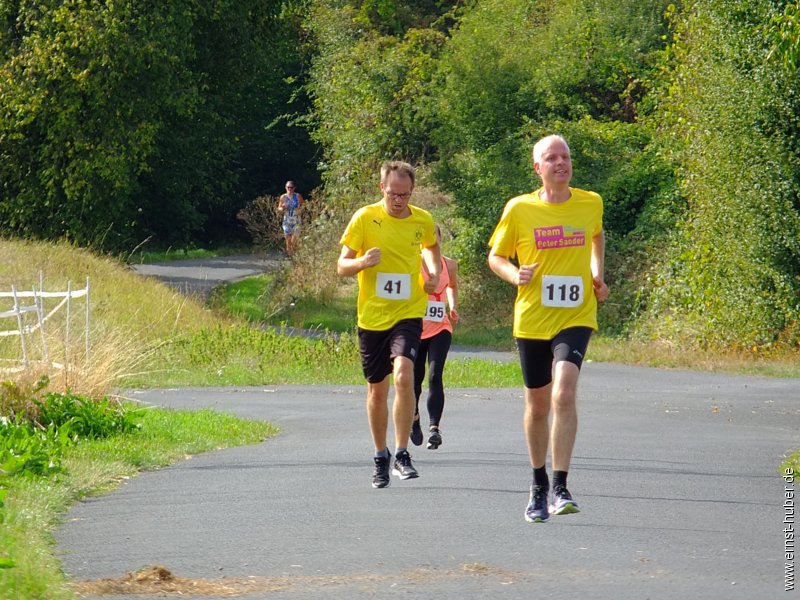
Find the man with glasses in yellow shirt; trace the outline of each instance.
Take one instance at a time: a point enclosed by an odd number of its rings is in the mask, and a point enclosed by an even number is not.
[[[577,431],[576,391],[581,366],[592,332],[597,330],[597,304],[608,297],[609,291],[604,279],[604,256],[603,205],[599,194],[570,187],[572,168],[570,149],[562,136],[551,135],[539,140],[533,147],[533,168],[543,183],[538,190],[512,199],[506,204],[501,218],[490,240],[489,266],[500,278],[517,287],[513,331],[517,343],[523,375],[525,398],[524,425],[533,477],[525,519],[530,522],[546,522],[551,514],[579,513],[578,505],[567,489],[567,477]],[[549,443],[553,473],[552,492],[545,464]],[[553,414],[552,426],[548,423],[551,410]]]
[[[427,306],[428,294],[434,291],[438,283],[441,266],[440,250],[431,214],[409,203],[415,184],[415,170],[410,164],[399,161],[392,161],[382,164],[380,187],[383,194],[382,200],[359,209],[352,217],[340,241],[342,247],[336,269],[340,276],[357,276],[359,287],[357,308],[359,345],[363,370],[367,383],[367,414],[375,449],[372,487],[378,489],[390,486],[390,471],[403,480],[419,477],[407,449],[414,412],[414,361],[419,350],[422,322]],[[393,408],[395,455],[393,464],[386,442],[388,423],[388,397],[390,385],[390,374],[394,376],[395,394]],[[420,259],[425,260],[428,276],[423,276]]]

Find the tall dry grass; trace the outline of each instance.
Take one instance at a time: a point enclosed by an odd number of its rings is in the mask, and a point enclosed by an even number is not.
[[[19,291],[39,290],[43,286],[44,291],[65,291],[70,283],[73,290],[84,287],[88,278],[90,286],[90,318],[87,332],[84,298],[73,299],[69,323],[63,307],[45,323],[45,337],[37,331],[27,335],[28,365],[23,364],[20,336],[0,338],[0,379],[23,391],[33,392],[39,381],[48,380],[47,391],[70,391],[91,397],[106,396],[122,377],[153,367],[147,361],[156,348],[168,342],[179,332],[190,332],[217,323],[219,319],[198,303],[156,282],[137,275],[112,257],[100,256],[66,243],[36,242],[17,240],[0,240],[0,291],[10,291],[12,284]],[[1,319],[0,330],[17,329],[16,319]],[[45,299],[44,314],[48,313],[59,300]],[[31,325],[36,323],[36,317],[28,314],[25,321]],[[12,304],[7,298],[0,311],[11,309]]]

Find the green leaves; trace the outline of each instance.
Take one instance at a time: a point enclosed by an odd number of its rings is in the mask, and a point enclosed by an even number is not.
[[[59,470],[64,449],[84,439],[100,439],[138,430],[138,411],[128,409],[106,398],[95,401],[71,394],[49,393],[40,400],[33,397],[32,402],[38,410],[27,417],[11,420],[6,417],[0,418],[0,486],[4,476],[44,476]]]
[[[779,344],[796,345],[800,307],[800,216],[796,184],[800,179],[800,130],[796,118],[800,88],[797,77],[787,78],[780,62],[766,61],[770,42],[763,37],[764,23],[775,22],[772,3],[763,0],[695,2],[679,23],[679,38],[672,51],[675,62],[670,78],[670,93],[660,102],[658,136],[670,151],[689,210],[680,226],[681,232],[650,293],[654,335],[712,347],[767,350]],[[662,319],[661,314],[674,314],[675,319]]]
[[[282,81],[299,60],[291,11],[282,16],[280,4],[248,0],[205,0],[194,2],[141,2],[130,0],[100,4],[76,0],[68,2],[4,4],[0,17],[0,191],[0,226],[10,233],[43,238],[68,238],[80,244],[112,249],[134,245],[150,234],[161,244],[185,243],[202,232],[209,217],[234,212],[231,208],[263,180],[264,161],[272,155],[288,155],[280,140],[264,137],[265,126],[286,112],[292,92]]]
[[[781,63],[791,72],[796,73],[800,67],[800,3],[787,3],[782,14],[773,16],[766,30],[766,34],[772,45],[767,58],[774,59]]]

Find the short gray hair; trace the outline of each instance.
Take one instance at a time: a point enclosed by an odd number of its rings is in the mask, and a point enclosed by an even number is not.
[[[532,156],[534,164],[539,163],[541,160],[544,148],[552,142],[557,140],[563,143],[569,152],[571,152],[567,142],[563,136],[556,134],[552,134],[542,138],[533,145]]]

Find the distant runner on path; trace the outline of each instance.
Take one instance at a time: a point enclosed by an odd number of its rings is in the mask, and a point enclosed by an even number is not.
[[[282,216],[281,226],[284,236],[287,256],[291,256],[297,251],[301,224],[301,214],[304,203],[304,199],[302,195],[295,191],[296,187],[295,183],[290,180],[285,185],[286,192],[279,197],[278,211]]]
[[[525,399],[524,426],[533,476],[525,519],[530,522],[546,522],[550,516],[579,512],[578,505],[567,488],[567,477],[577,432],[576,392],[581,366],[592,332],[597,330],[597,302],[607,299],[609,291],[604,281],[605,242],[602,219],[603,205],[599,194],[569,187],[572,169],[570,149],[562,136],[550,135],[538,141],[533,148],[533,166],[543,185],[534,192],[513,198],[506,204],[501,218],[490,240],[489,267],[502,279],[518,287],[514,315],[513,334],[516,339],[523,374]],[[548,442],[550,446],[553,473],[552,498],[546,466]],[[547,421],[552,407],[552,429]],[[519,268],[509,259],[518,258]]]
[[[342,247],[336,270],[340,276],[358,276],[358,333],[363,372],[367,382],[367,414],[375,449],[372,487],[377,488],[389,487],[391,455],[387,446],[389,376],[393,374],[395,386],[393,413],[395,440],[395,459],[391,471],[402,480],[419,477],[406,448],[414,412],[414,361],[419,350],[422,321],[427,305],[427,295],[437,288],[441,270],[441,256],[431,214],[409,203],[415,184],[415,170],[409,163],[394,161],[382,164],[380,187],[383,194],[382,200],[359,209],[352,217],[341,239]],[[420,254],[427,268],[428,278],[424,277],[421,270]]]

